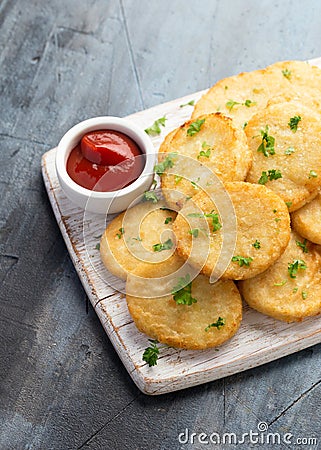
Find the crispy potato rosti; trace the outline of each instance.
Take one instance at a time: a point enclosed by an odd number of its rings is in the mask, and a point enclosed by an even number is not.
[[[269,66],[265,69],[242,73],[219,81],[211,88],[202,97],[195,105],[192,117],[194,119],[203,114],[219,111],[232,118],[234,123],[238,126],[244,126],[251,118],[256,113],[265,107],[269,99],[279,95],[286,94],[294,98],[305,91],[305,96],[308,92],[311,96],[310,103],[319,105],[320,92],[321,88],[321,69],[301,61],[286,61],[284,62],[279,62]]]
[[[155,263],[159,263],[163,261],[165,265],[171,264],[171,259],[175,259],[178,257],[173,253],[175,249],[175,240],[172,230],[172,224],[176,214],[174,211],[159,209],[166,204],[159,202],[156,204],[149,202],[145,202],[137,205],[116,217],[109,224],[101,238],[100,247],[100,252],[102,260],[106,268],[113,274],[122,279],[126,279],[127,274],[136,269],[139,263],[148,268]],[[166,246],[163,250],[158,245],[155,252],[153,246],[162,244]]]
[[[305,238],[317,244],[321,245],[321,196],[319,193],[316,198],[302,208],[294,212],[291,216],[291,220],[293,228],[301,235]]]
[[[305,317],[319,314],[321,311],[321,256],[316,246],[306,241],[296,233],[292,233],[291,239],[288,246],[282,256],[265,272],[251,279],[240,282],[239,287],[244,298],[251,307],[265,314],[287,322],[300,321]]]
[[[250,278],[267,269],[282,254],[288,243],[290,235],[290,219],[286,205],[279,196],[264,186],[241,182],[235,182],[224,185],[234,207],[237,224],[236,235],[236,243],[234,251],[229,255],[228,264],[222,278],[238,280]],[[214,216],[218,212],[213,201],[205,192],[201,192],[188,201],[178,215],[173,224],[173,230],[176,236],[178,253],[191,264],[199,269],[208,276],[213,276],[219,261],[220,254],[227,251],[226,245],[222,245],[224,237],[228,243],[232,238],[229,219],[221,224],[216,223],[222,219]],[[204,220],[208,226],[209,234],[205,227]],[[199,209],[207,218],[198,213]],[[198,230],[197,234],[193,234],[193,230]]]
[[[126,295],[129,311],[138,329],[142,332],[164,344],[175,347],[190,349],[204,349],[218,346],[233,336],[239,328],[242,317],[242,305],[240,295],[233,281],[219,281],[211,285],[207,277],[199,275],[191,282],[189,295],[196,301],[191,304],[179,304],[174,299],[174,294],[151,298],[140,297],[140,292],[145,290],[145,280],[132,274],[127,277],[126,290],[130,292],[135,292],[135,295]],[[140,271],[140,275],[148,278],[161,276],[159,268],[156,264],[151,270]],[[178,285],[181,280],[177,279]]]
[[[297,102],[284,102],[270,105],[256,114],[249,122],[245,130],[248,139],[248,143],[253,153],[253,162],[246,181],[253,183],[264,183],[268,187],[278,193],[288,205],[290,213],[301,207],[315,195],[316,191],[321,184],[321,160],[320,156],[321,138],[321,115]]]
[[[195,120],[188,121],[174,133],[169,135],[159,149],[160,155],[163,160],[171,154],[177,153],[179,157],[172,157],[173,166],[168,168],[161,178],[161,185],[164,190],[164,196],[168,204],[172,207],[181,207],[186,198],[197,194],[199,174],[203,165],[219,177],[223,182],[230,181],[244,181],[252,160],[252,154],[249,150],[244,132],[233,125],[231,119],[219,114],[211,114],[200,117],[197,121],[200,130],[194,133]]]

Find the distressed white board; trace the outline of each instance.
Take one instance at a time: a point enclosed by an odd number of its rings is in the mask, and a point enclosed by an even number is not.
[[[161,349],[157,366],[149,367],[142,359],[143,350],[148,346],[148,337],[137,330],[129,314],[123,292],[123,282],[119,282],[116,290],[114,278],[109,274],[100,261],[99,252],[95,248],[106,225],[104,216],[87,213],[72,204],[61,190],[55,170],[55,158],[56,150],[52,149],[43,155],[42,162],[43,177],[52,207],[69,252],[85,290],[108,336],[133,380],[142,392],[155,395],[178,390],[224,377],[268,362],[321,342],[321,319],[317,317],[311,318],[299,323],[286,324],[261,314],[245,306],[241,328],[235,336],[217,349],[198,351],[179,350],[165,347]],[[159,136],[152,139],[157,150],[165,135],[188,119],[193,108],[189,106],[180,109],[180,105],[200,98],[202,91],[140,112],[127,117],[143,129],[150,125],[157,119],[165,115],[167,118],[166,127]],[[311,61],[321,67],[321,58]]]

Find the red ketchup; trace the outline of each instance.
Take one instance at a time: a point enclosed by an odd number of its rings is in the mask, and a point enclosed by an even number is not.
[[[120,132],[112,130],[99,130],[86,133],[76,147],[72,149],[67,161],[67,171],[70,177],[79,185],[90,190],[98,191],[102,192],[118,190],[130,184],[137,179],[143,170],[145,162],[144,156],[135,142],[126,135]]]

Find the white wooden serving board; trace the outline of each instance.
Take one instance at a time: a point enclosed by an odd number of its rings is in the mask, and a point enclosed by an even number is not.
[[[106,226],[106,222],[104,217],[83,211],[69,201],[60,188],[55,169],[55,148],[43,155],[42,162],[43,177],[52,207],[69,252],[85,290],[108,336],[131,377],[142,392],[154,395],[178,390],[224,377],[268,362],[321,342],[321,319],[314,317],[299,323],[286,324],[261,314],[245,306],[241,328],[235,336],[217,349],[198,351],[180,350],[164,347],[160,351],[160,357],[156,366],[150,368],[142,359],[143,350],[149,345],[148,337],[138,331],[129,314],[123,292],[123,283],[119,282],[118,290],[115,289],[114,277],[109,274],[100,261],[99,252],[95,247]],[[160,117],[166,115],[167,119],[166,125],[160,136],[153,138],[156,150],[166,134],[189,118],[192,111],[191,105],[180,109],[180,105],[199,98],[206,91],[202,91],[146,110],[126,117],[144,129]],[[321,67],[321,57],[310,62]]]

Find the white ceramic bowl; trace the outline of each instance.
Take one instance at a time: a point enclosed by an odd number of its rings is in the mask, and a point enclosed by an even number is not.
[[[89,119],[79,123],[70,129],[62,138],[58,145],[56,156],[56,168],[58,177],[61,187],[66,195],[72,202],[80,207],[89,211],[102,214],[111,213],[117,213],[125,210],[131,205],[138,201],[143,193],[150,188],[154,178],[154,174],[153,169],[156,162],[156,153],[152,143],[148,135],[141,129],[126,119],[109,116],[102,116]],[[71,179],[67,172],[66,165],[68,157],[71,151],[80,141],[83,135],[89,131],[108,129],[121,132],[125,134],[134,140],[140,149],[145,155],[145,166],[140,176],[131,184],[117,191],[103,192],[92,191],[81,186]]]

